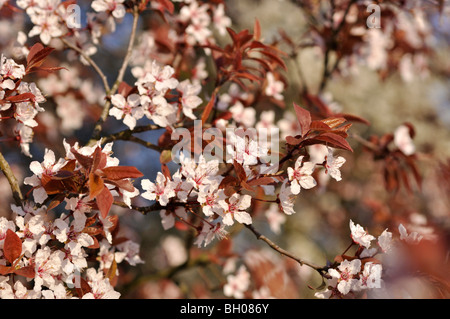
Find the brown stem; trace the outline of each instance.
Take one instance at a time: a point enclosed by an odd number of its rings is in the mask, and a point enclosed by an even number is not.
[[[10,185],[12,192],[13,197],[17,206],[22,206],[23,196],[20,189],[19,184],[9,164],[6,160],[1,152],[0,153],[0,167],[2,171],[7,179]]]
[[[96,62],[85,53],[82,49],[66,40],[65,38],[60,38],[61,40],[66,46],[80,54],[94,69],[97,72],[101,79],[103,83],[106,92],[109,92],[110,88],[106,76]]]
[[[115,93],[123,79],[125,72],[131,58],[132,50],[135,40],[137,29],[139,14],[138,6],[135,6],[133,13],[133,23],[132,27],[129,41],[127,51],[115,82],[111,89],[106,91],[107,96],[111,96]],[[88,145],[95,143],[99,139],[103,124],[106,120],[109,114],[111,103],[109,99],[108,99],[104,106],[102,113],[94,128],[91,139],[88,143]]]
[[[246,228],[253,232],[257,239],[265,242],[273,249],[283,255],[294,260],[300,264],[302,266],[304,265],[309,267],[317,271],[323,277],[327,276],[324,272],[326,271],[326,268],[317,266],[303,260],[289,252],[285,250],[276,244],[268,238],[255,229],[252,225],[245,225]]]

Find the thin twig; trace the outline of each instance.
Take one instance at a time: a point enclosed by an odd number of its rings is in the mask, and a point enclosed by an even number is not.
[[[317,266],[303,260],[289,252],[285,250],[276,244],[268,238],[255,229],[252,225],[245,225],[246,228],[253,232],[257,239],[265,242],[273,249],[281,254],[294,260],[300,264],[302,266],[304,265],[309,267],[317,271],[322,276],[326,276],[325,272],[327,268]]]
[[[135,40],[137,29],[139,14],[138,6],[135,6],[133,13],[133,23],[132,27],[129,41],[127,51],[120,69],[116,80],[113,85],[111,89],[106,92],[107,96],[111,96],[115,93],[123,79],[125,72],[131,58],[132,50]],[[109,99],[108,99],[103,108],[101,115],[94,128],[91,139],[88,143],[88,145],[95,143],[99,139],[103,124],[106,120],[109,114],[111,103]]]
[[[132,135],[124,136],[126,135],[112,135],[110,136],[102,139],[102,144],[118,140],[130,141],[141,145],[149,149],[156,150],[154,151],[162,152],[162,149],[158,146],[154,144],[139,138]]]
[[[350,0],[347,6],[341,21],[336,28],[332,30],[332,33],[326,44],[326,48],[324,56],[324,67],[323,71],[322,78],[319,88],[319,93],[321,93],[325,87],[326,83],[330,76],[336,69],[340,60],[339,57],[330,71],[329,66],[329,62],[330,54],[332,50],[331,45],[335,44],[339,33],[342,29],[346,21],[345,21],[348,14],[352,5],[357,1],[355,0]],[[335,12],[332,12],[332,16],[333,14]]]
[[[66,46],[80,54],[94,69],[97,72],[101,79],[103,83],[106,92],[109,92],[110,88],[106,76],[96,62],[85,53],[82,49],[71,43],[64,38],[60,37],[61,40]]]
[[[16,205],[21,206],[23,201],[23,196],[20,189],[19,184],[9,164],[6,160],[1,152],[0,153],[0,167],[5,176],[9,182]]]

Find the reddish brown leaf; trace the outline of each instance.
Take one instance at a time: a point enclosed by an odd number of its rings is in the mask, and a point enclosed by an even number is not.
[[[258,19],[256,18],[255,17],[254,28],[254,39],[258,41],[260,40],[261,36],[261,27]]]
[[[90,173],[89,176],[89,189],[90,193],[89,194],[89,198],[92,199],[96,197],[106,188],[104,184],[103,179],[99,176],[93,173]]]
[[[331,118],[327,118],[320,121],[326,124],[326,125],[332,129],[339,127],[341,125],[346,122],[346,119],[341,117],[329,117]]]
[[[99,168],[102,168],[100,167],[99,166],[102,159],[102,155],[101,157],[102,151],[100,147],[97,147],[94,151],[93,155],[93,159],[91,171],[94,172]],[[106,165],[106,160],[105,163]]]
[[[118,88],[118,93],[126,97],[132,93],[133,91],[133,87],[132,87],[125,82],[121,82]]]
[[[91,288],[87,281],[83,278],[80,276],[76,276],[73,280],[79,299],[80,298],[84,295],[91,292]]]
[[[310,129],[316,131],[320,131],[324,132],[332,130],[331,129],[330,127],[321,121],[315,120],[314,122],[313,120],[310,126]]]
[[[20,257],[22,250],[22,242],[18,235],[10,229],[8,229],[4,241],[4,245],[3,249],[4,257],[12,264],[16,259]]]
[[[39,68],[40,68],[47,56],[55,49],[50,47],[45,47],[41,44],[40,43],[36,43],[30,50],[28,55],[27,58],[27,63],[26,72],[27,74],[35,71]]]
[[[138,169],[133,166],[116,166],[112,167],[107,167],[102,170],[106,178],[112,180],[119,180],[127,178],[138,178],[143,176],[143,175]]]
[[[35,96],[33,93],[27,92],[28,93],[24,93],[8,97],[4,100],[6,100],[10,102],[16,103],[28,101],[33,101],[35,100]]]
[[[96,197],[96,202],[99,209],[102,217],[105,219],[108,214],[114,201],[114,199],[111,193],[108,189],[107,187],[104,187],[101,193],[99,193]]]
[[[104,179],[104,183],[111,184],[118,187],[119,188],[129,192],[133,192],[135,189],[131,181],[126,179],[120,180],[112,180]]]
[[[234,176],[228,175],[221,181],[221,183],[219,185],[219,189],[221,189],[225,188],[229,186],[234,186],[238,185],[238,181]]]
[[[93,159],[87,156],[81,154],[73,148],[71,148],[71,151],[74,156],[76,159],[85,169],[90,170],[93,164]]]
[[[365,119],[362,118],[354,115],[348,114],[340,114],[340,116],[344,117],[347,121],[356,122],[362,123],[366,125],[370,125],[370,122]]]
[[[202,122],[202,124],[206,123],[213,108],[215,104],[216,98],[216,91],[214,91],[212,95],[210,100],[206,106],[201,118]]]
[[[35,278],[35,270],[33,266],[27,266],[15,270],[14,273],[21,276],[31,279]]]
[[[248,183],[250,186],[263,185],[267,185],[273,183],[274,181],[272,177],[259,177],[261,178],[254,179],[248,182]]]
[[[109,269],[108,270],[107,275],[106,273],[106,278],[108,278],[110,282],[113,282],[114,278],[115,279],[117,272],[117,263],[115,259],[116,258],[114,258]]]
[[[311,122],[311,116],[310,112],[301,107],[295,103],[294,102],[294,107],[296,114],[298,120],[301,128],[301,136],[303,137],[306,135],[310,128]]]
[[[353,152],[352,148],[344,138],[338,135],[331,133],[323,133],[313,138],[316,140],[323,141],[328,146],[342,149],[351,151]]]
[[[286,139],[286,143],[292,145],[297,145],[301,142],[302,142],[303,139],[294,137],[292,136],[287,136]]]
[[[8,266],[0,265],[0,275],[4,276],[5,275],[9,274],[9,273],[13,272],[14,269],[13,268]]]
[[[234,161],[233,165],[236,173],[238,177],[241,182],[247,180],[247,177],[244,169],[243,166],[235,161]]]

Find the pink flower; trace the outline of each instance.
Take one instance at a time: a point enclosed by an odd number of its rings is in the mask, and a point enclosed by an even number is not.
[[[250,282],[250,274],[242,264],[235,275],[227,275],[227,282],[224,287],[224,292],[225,296],[229,297],[233,297],[237,299],[241,299],[244,298],[244,292],[249,288]]]
[[[352,290],[356,291],[359,290],[359,281],[355,276],[360,272],[361,266],[361,260],[355,259],[351,261],[345,260],[338,266],[338,269],[334,269],[332,268],[328,270],[328,274],[332,276],[333,278],[337,279],[337,288],[339,292],[345,295],[349,293]]]
[[[325,162],[326,173],[328,174],[337,181],[339,181],[343,178],[341,178],[340,168],[346,161],[346,159],[340,156],[336,158],[335,158],[333,154],[333,150],[330,148],[328,148],[328,154],[326,157],[326,164]]]
[[[371,241],[375,239],[375,237],[367,233],[361,226],[357,224],[355,226],[354,221],[350,220],[350,224],[351,236],[354,242],[368,249],[371,245]]]
[[[149,200],[155,200],[159,202],[162,206],[166,206],[171,198],[175,196],[174,188],[173,187],[173,183],[168,179],[159,171],[156,178],[156,184],[147,179],[141,181],[142,188],[146,191],[140,195]]]
[[[223,200],[219,201],[219,204],[223,210],[222,215],[223,219],[223,223],[228,226],[234,225],[234,218],[237,222],[249,225],[253,222],[250,214],[244,211],[251,206],[251,195],[240,195],[235,193],[227,200]]]
[[[410,130],[407,125],[401,125],[395,130],[394,135],[394,144],[406,155],[412,155],[415,151],[415,146],[411,137]]]
[[[109,115],[114,116],[117,120],[123,119],[124,124],[126,124],[130,129],[134,129],[137,121],[144,116],[144,112],[140,106],[140,96],[137,94],[131,94],[126,98],[120,94],[116,94],[111,97],[111,102],[113,106],[109,111]]]
[[[97,12],[110,12],[113,16],[115,18],[120,19],[124,17],[126,13],[126,11],[125,7],[122,3],[126,0],[94,0],[91,5],[93,9]]]
[[[303,156],[299,156],[296,161],[294,168],[290,167],[287,168],[288,175],[291,187],[291,190],[294,195],[296,195],[300,193],[301,188],[308,189],[312,188],[318,184],[311,175],[314,170],[315,164],[311,162],[306,162],[302,163]]]

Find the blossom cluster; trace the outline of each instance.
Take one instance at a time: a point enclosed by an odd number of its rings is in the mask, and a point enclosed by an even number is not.
[[[133,67],[132,72],[137,80],[135,84],[139,93],[133,93],[126,96],[120,93],[116,94],[111,97],[112,107],[108,114],[121,121],[131,129],[135,127],[138,119],[145,117],[161,127],[171,126],[179,120],[178,110],[181,110],[184,115],[192,120],[197,118],[192,112],[204,101],[198,96],[202,88],[198,83],[192,84],[189,79],[179,82],[174,76],[175,71],[171,66],[167,65],[162,66],[155,60],[151,61],[147,61],[143,67]],[[177,99],[172,98],[175,92],[172,90],[176,90],[177,95]],[[171,99],[167,95],[172,95]]]
[[[408,233],[405,227],[401,223],[398,227],[400,236],[397,241],[393,238],[393,234],[386,229],[377,238],[368,233],[361,225],[356,224],[351,219],[349,224],[351,233],[352,243],[358,247],[355,256],[340,255],[335,264],[328,269],[327,274],[328,277],[325,290],[316,293],[315,296],[319,298],[356,298],[369,291],[375,289],[383,290],[384,286],[382,275],[389,271],[383,268],[383,261],[387,261],[390,258],[398,258],[402,243],[409,244],[418,244],[423,237],[415,231]],[[376,239],[376,245],[371,245]]]
[[[114,244],[112,233],[117,226],[117,220],[110,217],[97,219],[96,214],[89,205],[79,198],[73,197],[64,199],[66,212],[53,219],[48,212],[48,206],[36,207],[29,202],[23,208],[12,204],[13,220],[9,220],[4,217],[0,217],[0,299],[61,299],[72,298],[95,299],[114,299],[120,297],[120,293],[114,290],[113,284],[119,272],[117,265],[125,261],[131,265],[135,265],[143,261],[137,256],[139,245],[129,240]],[[26,281],[12,279],[13,275],[26,278]],[[13,251],[19,251],[13,256]]]
[[[29,83],[22,80],[26,73],[25,65],[17,64],[13,59],[9,59],[1,54],[0,63],[0,112],[6,116],[2,116],[2,120],[13,118],[18,122],[14,129],[15,135],[15,139],[19,141],[23,153],[31,157],[29,146],[33,139],[33,130],[38,124],[35,118],[37,114],[45,110],[39,105],[47,101],[34,82]]]

